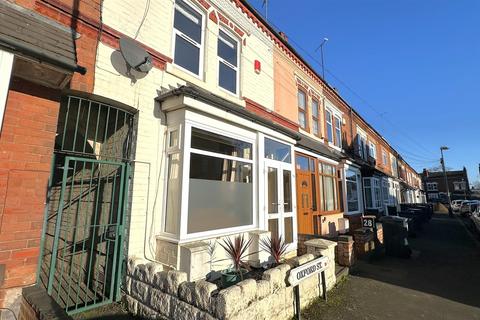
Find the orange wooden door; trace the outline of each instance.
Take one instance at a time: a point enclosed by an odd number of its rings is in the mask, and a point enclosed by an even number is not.
[[[312,173],[298,170],[296,171],[297,199],[297,213],[298,233],[303,234],[313,234],[313,213],[312,190],[312,185],[311,174]]]

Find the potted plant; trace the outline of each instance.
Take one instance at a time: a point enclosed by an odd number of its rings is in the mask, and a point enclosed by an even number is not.
[[[269,253],[272,258],[274,262],[275,266],[280,264],[281,261],[283,256],[287,250],[288,246],[282,238],[282,236],[278,237],[274,237],[264,238],[260,240],[260,248]]]
[[[221,271],[222,281],[222,286],[227,287],[235,284],[243,280],[244,276],[248,271],[248,264],[244,261],[246,257],[253,253],[247,254],[248,249],[252,243],[252,239],[245,240],[244,235],[240,235],[235,237],[233,241],[230,237],[225,239],[220,244],[226,252],[228,258],[226,259],[231,260],[232,264],[231,268]]]

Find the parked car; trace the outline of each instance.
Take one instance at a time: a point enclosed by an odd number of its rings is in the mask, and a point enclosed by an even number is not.
[[[466,216],[471,215],[477,208],[479,204],[479,201],[475,200],[469,200],[461,202],[460,211],[461,215]]]
[[[453,200],[451,203],[452,210],[455,212],[458,212],[460,209],[461,203],[466,200]]]

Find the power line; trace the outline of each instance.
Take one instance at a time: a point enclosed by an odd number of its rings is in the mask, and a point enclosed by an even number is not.
[[[430,156],[433,154],[429,151],[422,145],[416,140],[411,137],[394,123],[389,120],[389,119],[385,117],[385,113],[378,111],[375,107],[359,94],[348,85],[331,71],[327,68],[325,68],[325,71],[360,100],[375,112],[377,116],[381,118],[392,126],[396,127],[403,135],[410,140],[415,144],[424,152]],[[311,59],[319,65],[321,65],[317,58],[308,51],[301,46],[294,39],[289,36],[289,40],[298,48],[308,55]],[[270,21],[268,22],[274,26],[274,28],[278,29],[280,28]],[[327,79],[322,79],[325,81]]]

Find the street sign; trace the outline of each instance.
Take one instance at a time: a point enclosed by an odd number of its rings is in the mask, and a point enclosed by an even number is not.
[[[319,288],[321,282],[321,286],[323,293],[323,297],[326,302],[327,297],[326,294],[327,289],[326,282],[325,271],[328,265],[329,261],[328,257],[323,256],[311,261],[291,270],[289,276],[287,280],[294,288],[294,293],[296,316],[296,320],[301,320],[300,295],[299,285],[302,281],[311,277],[318,274],[319,280]]]
[[[326,270],[328,263],[328,257],[324,256],[318,258],[291,270],[288,278],[288,282],[293,286],[297,286],[300,282],[314,275]]]
[[[375,216],[363,216],[362,219],[362,226],[368,228],[375,228]]]

